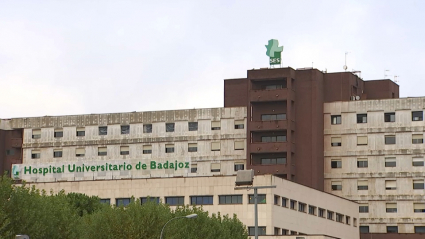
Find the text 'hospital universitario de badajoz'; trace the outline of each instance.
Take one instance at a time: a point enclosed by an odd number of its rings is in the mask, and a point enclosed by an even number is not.
[[[264,68],[248,70],[246,78],[224,80],[224,108],[218,108],[80,115],[2,119],[0,126],[0,169],[13,177],[12,166],[19,165],[19,178],[41,189],[84,193],[98,196],[106,203],[127,205],[132,195],[145,202],[149,198],[175,206],[186,204],[201,205],[211,213],[236,213],[252,236],[254,221],[253,216],[252,191],[234,190],[236,171],[250,169],[255,171],[254,185],[276,185],[277,188],[260,190],[259,221],[260,235],[276,235],[268,238],[293,238],[284,235],[308,239],[331,238],[414,238],[425,237],[424,142],[424,118],[425,98],[399,98],[399,86],[391,80],[364,80],[352,72],[327,73],[311,68]]]

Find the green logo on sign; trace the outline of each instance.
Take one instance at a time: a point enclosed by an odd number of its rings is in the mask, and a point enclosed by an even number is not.
[[[270,57],[270,65],[282,64],[281,63],[281,53],[283,50],[283,46],[278,47],[279,43],[278,40],[274,39],[272,39],[268,41],[268,45],[265,45],[267,49],[266,54],[266,55]]]
[[[12,175],[13,179],[20,179],[20,169],[19,165],[13,165],[12,170]]]

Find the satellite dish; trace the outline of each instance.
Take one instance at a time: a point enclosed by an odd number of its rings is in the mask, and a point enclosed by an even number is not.
[[[343,67],[344,70],[347,70],[348,67],[345,65]]]
[[[356,96],[356,100],[360,100],[360,96]]]

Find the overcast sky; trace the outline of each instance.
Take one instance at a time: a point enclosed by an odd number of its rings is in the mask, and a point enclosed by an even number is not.
[[[246,77],[246,70],[254,68],[268,67],[265,45],[269,39],[277,39],[284,48],[282,55],[282,65],[294,68],[312,67],[330,72],[343,71],[345,52],[349,52],[347,59],[348,70],[360,70],[364,80],[382,79],[386,69],[388,78],[399,75],[401,97],[414,96],[425,96],[425,48],[424,43],[425,1],[316,1],[246,1],[161,1],[122,1],[90,1],[86,0],[58,1],[36,0],[26,1],[0,0],[0,118],[35,116],[123,112],[215,107],[223,107],[223,79]]]

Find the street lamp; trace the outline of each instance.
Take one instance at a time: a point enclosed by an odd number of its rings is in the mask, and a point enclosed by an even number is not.
[[[177,217],[173,218],[166,222],[161,231],[160,238],[161,239],[162,239],[163,232],[165,228],[168,223],[175,219],[184,218],[192,219],[193,218],[197,218],[198,215],[196,214],[189,214],[191,215]]]

